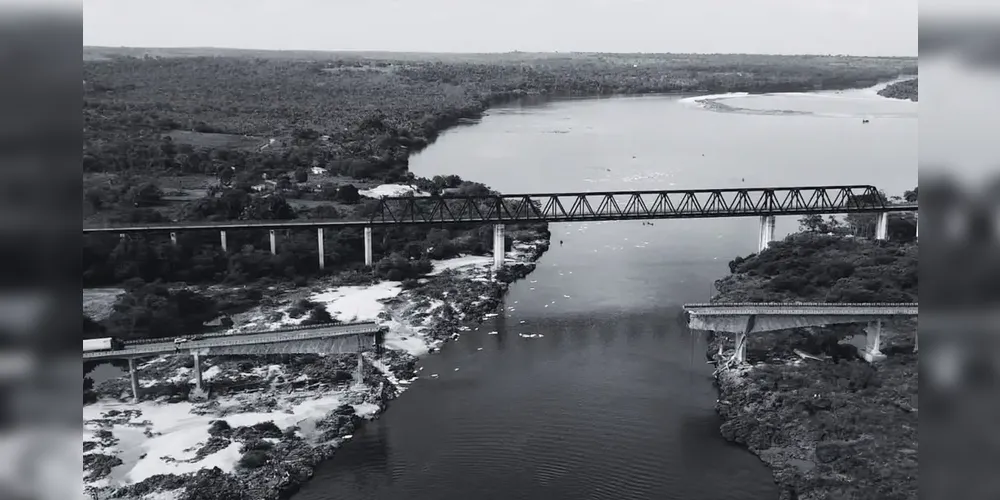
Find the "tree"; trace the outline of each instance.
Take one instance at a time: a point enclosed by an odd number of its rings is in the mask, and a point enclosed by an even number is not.
[[[337,196],[338,200],[346,204],[355,204],[359,202],[361,198],[359,191],[356,187],[351,184],[347,184],[339,187],[337,191]]]
[[[298,168],[294,173],[294,178],[295,182],[299,183],[303,183],[307,182],[308,178],[308,171],[304,168]]]
[[[128,201],[132,203],[134,207],[140,208],[145,207],[154,206],[160,203],[162,199],[163,193],[157,185],[150,182],[141,185],[130,189],[127,197]]]
[[[843,229],[839,221],[834,216],[830,216],[825,221],[822,216],[817,214],[813,214],[801,218],[799,221],[800,230],[807,232],[822,233],[822,234],[842,232]]]
[[[903,198],[908,202],[912,203],[918,201],[918,187],[916,187],[912,190],[908,190],[904,192]]]

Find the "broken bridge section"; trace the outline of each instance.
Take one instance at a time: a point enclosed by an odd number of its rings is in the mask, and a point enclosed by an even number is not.
[[[753,333],[797,328],[856,323],[866,324],[866,347],[861,354],[870,362],[885,358],[880,352],[883,321],[899,318],[918,317],[918,303],[731,303],[726,304],[688,304],[683,307],[689,316],[688,325],[690,329],[732,333],[736,334],[734,360],[743,363],[746,358],[746,336]]]
[[[205,335],[179,343],[171,339],[155,339],[127,342],[124,348],[116,350],[89,352],[83,353],[83,360],[128,359],[134,403],[139,401],[138,373],[135,360],[162,355],[189,355],[193,357],[195,385],[192,396],[196,398],[207,397],[208,393],[203,379],[202,360],[205,356],[237,355],[245,356],[301,354],[357,354],[356,382],[363,382],[363,351],[369,348],[379,349],[384,328],[375,323],[362,323],[321,325],[294,327],[277,330],[236,334],[221,334]]]

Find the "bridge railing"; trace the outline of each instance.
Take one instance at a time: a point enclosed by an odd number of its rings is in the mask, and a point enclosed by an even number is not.
[[[344,330],[336,332],[346,334],[369,333],[373,334],[385,328],[371,322],[354,322],[350,323],[336,323],[288,326],[270,330],[245,330],[234,332],[218,332],[212,333],[179,335],[175,337],[144,338],[124,341],[126,345],[133,346],[170,342],[177,338],[181,338],[205,340],[226,337],[238,338],[244,336],[287,333],[314,330],[323,330],[327,329]]]

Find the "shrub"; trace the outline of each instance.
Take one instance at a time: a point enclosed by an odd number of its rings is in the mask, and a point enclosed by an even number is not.
[[[242,455],[238,463],[238,466],[245,469],[254,469],[265,465],[269,460],[269,455],[265,451],[257,450],[252,450]]]

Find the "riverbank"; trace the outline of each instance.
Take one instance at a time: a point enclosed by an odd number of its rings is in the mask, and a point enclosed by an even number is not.
[[[857,356],[857,345],[863,345],[863,324],[751,334],[748,338],[748,365],[719,369],[715,380],[720,394],[716,407],[724,422],[720,428],[723,438],[746,447],[772,469],[782,500],[845,498],[891,500],[917,498],[918,414],[917,354],[913,352],[916,324],[910,321],[894,323],[888,331],[883,330],[882,351],[888,359],[871,365]],[[850,289],[871,279],[884,279],[885,294],[867,300],[916,301],[916,283],[900,276],[916,272],[916,244],[887,243],[883,247],[871,241],[801,233],[737,264],[734,274],[716,282],[718,293],[712,302],[823,301],[832,291]],[[732,355],[733,339],[725,334],[710,337],[708,357],[718,364]],[[796,273],[804,282],[789,293],[785,270],[810,269]],[[815,279],[829,270],[844,269],[851,268],[841,280]],[[796,350],[819,357],[814,360],[797,355]],[[826,286],[816,286],[816,281],[827,281]]]
[[[364,353],[364,384],[358,383],[356,354],[206,358],[203,376],[213,392],[208,402],[190,401],[193,361],[188,357],[157,358],[139,366],[142,401],[132,405],[127,376],[100,383],[95,389],[98,401],[84,406],[84,482],[86,491],[96,498],[255,499],[286,498],[310,478],[316,465],[332,456],[366,420],[378,417],[417,376],[416,359],[471,330],[489,315],[505,313],[497,309],[510,282],[525,277],[548,247],[548,232],[518,232],[499,281],[489,279],[492,257],[469,256],[435,262],[435,270],[422,279],[407,283],[382,281],[368,286],[312,287],[313,292],[288,294],[281,302],[243,314],[232,331],[270,329],[269,321],[283,321],[305,294],[311,302],[321,304],[338,321],[376,321],[388,327],[383,355]]]

